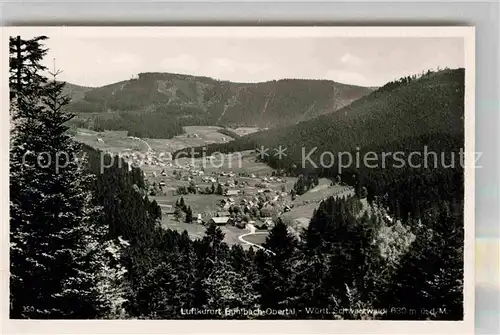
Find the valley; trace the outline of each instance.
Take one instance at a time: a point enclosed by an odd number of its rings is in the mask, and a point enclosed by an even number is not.
[[[347,173],[342,174],[345,182],[334,181],[335,173],[330,173],[331,169],[324,169],[316,185],[300,195],[293,191],[300,173],[289,168],[299,162],[297,144],[316,143],[326,149],[331,142],[330,148],[352,148],[345,139],[356,138],[360,143],[369,142],[376,145],[381,132],[386,132],[385,141],[392,137],[397,139],[400,133],[394,133],[379,120],[385,116],[367,111],[376,107],[384,113],[394,113],[388,106],[396,102],[393,97],[389,102],[383,88],[373,94],[359,100],[339,111],[291,126],[272,131],[256,127],[183,126],[182,134],[166,139],[129,136],[127,131],[94,131],[82,128],[77,129],[75,138],[79,141],[113,155],[118,155],[133,166],[140,168],[144,176],[146,194],[160,206],[162,213],[161,226],[181,232],[185,230],[193,240],[203,236],[209,222],[214,221],[224,234],[224,241],[229,245],[243,245],[246,249],[253,244],[261,245],[278,218],[288,226],[292,234],[299,237],[301,232],[308,227],[311,218],[321,202],[331,197],[336,198],[352,197],[356,195],[355,182]],[[410,85],[399,88],[399,97],[407,110],[423,107],[405,99],[406,94],[436,89],[436,82],[442,83],[436,94],[445,94],[454,88],[457,72],[444,71],[438,74],[431,74]],[[278,162],[271,154],[264,160],[258,158],[258,152],[254,149],[260,144],[271,146],[284,142],[291,153]],[[413,146],[420,135],[431,132],[432,127],[439,126],[440,113],[427,116],[416,112],[405,122],[412,123],[411,117],[429,123],[429,127],[413,131]],[[448,131],[452,137],[461,121],[457,113],[447,120],[453,120],[452,127],[447,123]],[[333,125],[349,130],[347,133],[337,133],[324,127]],[[379,132],[367,140],[367,128],[376,126]],[[360,134],[350,131],[353,125],[362,130]],[[178,203],[182,198],[185,207],[180,209]],[[369,208],[366,199],[361,199],[364,207]],[[401,120],[399,130],[407,126]],[[374,188],[365,182],[371,193]]]
[[[288,223],[294,234],[298,235],[307,224],[319,202],[331,196],[348,196],[353,194],[353,188],[346,185],[333,185],[330,180],[323,178],[318,185],[304,194],[292,197],[291,192],[298,178],[289,176],[277,177],[277,170],[258,160],[256,152],[252,150],[197,158],[172,158],[171,153],[184,149],[189,153],[189,148],[217,143],[227,143],[233,139],[219,132],[220,127],[208,126],[189,126],[184,128],[184,134],[168,139],[145,139],[128,136],[125,131],[110,131],[98,132],[82,128],[78,128],[74,139],[111,155],[117,155],[132,166],[140,168],[144,174],[145,188],[150,199],[156,201],[162,212],[161,226],[165,228],[183,232],[185,229],[193,240],[203,237],[208,223],[214,217],[228,218],[218,226],[225,235],[224,243],[241,245],[246,249],[253,245],[260,245],[264,243],[274,221],[279,218]],[[192,211],[192,221],[186,222],[185,213],[176,213],[176,204],[181,198]],[[243,135],[255,132],[256,128],[247,127],[233,130]],[[220,183],[223,192],[217,194],[217,188]]]

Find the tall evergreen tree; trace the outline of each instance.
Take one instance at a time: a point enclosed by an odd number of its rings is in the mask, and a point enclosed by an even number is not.
[[[65,123],[73,117],[62,110],[70,99],[62,95],[64,84],[56,82],[56,72],[50,82],[42,78],[41,71],[46,69],[39,63],[46,52],[39,42],[46,38],[41,37],[30,40],[18,38],[10,38],[11,92],[11,103],[14,128],[12,133],[10,165],[11,173],[11,318],[90,318],[102,316],[108,307],[99,290],[96,279],[100,265],[96,258],[96,249],[105,232],[104,228],[95,224],[98,208],[92,205],[90,189],[91,176],[85,173],[81,164],[75,159],[80,146],[68,136]]]
[[[256,288],[259,295],[259,302],[262,308],[283,309],[290,307],[294,307],[297,294],[296,287],[294,283],[297,260],[297,248],[298,242],[295,236],[290,233],[286,225],[280,219],[271,231],[264,245],[270,252],[258,251],[256,257],[257,272],[259,273],[259,279]],[[292,315],[287,316],[292,318]]]
[[[193,220],[193,215],[191,207],[189,207],[191,206],[187,207],[186,212],[185,222],[187,223],[191,223]]]
[[[223,195],[224,191],[222,186],[219,182],[217,186],[217,192],[215,192],[219,195]]]

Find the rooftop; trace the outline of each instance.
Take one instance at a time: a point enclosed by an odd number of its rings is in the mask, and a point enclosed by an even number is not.
[[[229,218],[230,217],[212,217],[214,218],[210,219],[214,221],[214,223],[224,223],[228,222]]]

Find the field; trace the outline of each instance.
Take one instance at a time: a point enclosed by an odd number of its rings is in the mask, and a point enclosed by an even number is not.
[[[319,179],[319,184],[302,195],[298,196],[293,203],[299,205],[305,202],[318,202],[324,199],[334,195],[340,194],[344,195],[344,191],[347,192],[350,188],[346,186],[336,185],[331,185],[331,181],[325,178]]]
[[[318,207],[318,203],[309,203],[311,204],[301,205],[297,205],[288,212],[285,213],[281,215],[282,218],[286,218],[290,221],[301,218],[311,218],[314,210]]]
[[[184,126],[185,133],[170,139],[150,139],[146,138],[142,139],[127,136],[127,131],[111,131],[97,132],[92,130],[81,128],[77,128],[75,138],[78,141],[92,146],[99,149],[116,153],[120,153],[130,151],[138,151],[147,152],[149,148],[158,152],[167,152],[171,153],[184,148],[214,143],[224,143],[232,140],[232,138],[219,132],[220,127],[212,126]],[[99,138],[103,141],[98,141]]]
[[[172,215],[162,215],[162,226],[166,229],[170,229],[175,230],[181,232],[186,230],[192,239],[196,239],[203,238],[205,231],[206,227],[195,222],[191,223],[180,222],[174,219]],[[222,226],[219,227],[225,236],[223,241],[229,245],[246,245],[243,243],[238,239],[239,236],[248,232],[247,230],[238,228],[230,225]]]
[[[244,151],[235,153],[214,155],[213,158],[205,162],[206,167],[205,172],[207,173],[225,171],[232,171],[235,173],[245,172],[249,174],[253,174],[261,176],[271,175],[273,169],[264,163],[256,161],[256,154],[251,150]],[[194,160],[195,164],[203,164],[201,157],[199,160]]]
[[[218,195],[212,195],[192,194],[187,195],[182,195],[186,205],[191,207],[194,215],[196,215],[199,213],[210,213],[218,211],[216,204],[217,200],[223,199],[225,197]],[[150,199],[156,200],[158,204],[175,205],[175,202],[182,197],[179,195],[174,195],[172,191],[171,195],[154,196],[150,196]]]
[[[260,128],[256,127],[240,127],[232,130],[236,133],[241,136],[244,136],[256,132],[260,131]]]
[[[309,222],[309,220],[312,216],[314,211],[322,200],[332,196],[345,196],[353,194],[353,189],[349,187],[340,185],[334,185],[330,186],[330,181],[323,178],[319,180],[319,185],[305,193],[299,196],[293,201],[294,207],[288,212],[284,213],[280,216],[285,222],[289,224],[295,229],[306,228]]]
[[[78,128],[76,132],[75,139],[79,142],[83,143],[98,149],[118,154],[124,153],[130,151],[147,151],[148,149],[147,145],[141,141],[127,136],[127,131],[110,131],[98,132],[87,129]]]
[[[239,245],[245,244],[238,239],[239,236],[248,232],[247,230],[238,228],[230,225],[225,225],[227,226],[221,226],[219,227],[225,235],[224,242],[225,242],[230,245],[236,244]]]
[[[195,223],[188,223],[180,222],[174,219],[172,215],[168,215],[162,214],[162,220],[161,225],[166,229],[170,229],[175,230],[181,232],[186,230],[191,238],[194,239],[202,238],[204,235],[205,227],[199,224]]]
[[[234,139],[219,132],[220,127],[214,126],[184,126],[185,133],[174,137],[170,139],[151,139],[145,138],[144,140],[149,143],[152,149],[159,152],[171,152],[171,153],[184,148],[201,146],[213,143],[226,143]]]
[[[257,233],[246,235],[244,238],[245,241],[256,244],[261,245],[265,243],[268,235],[268,232],[257,232]]]

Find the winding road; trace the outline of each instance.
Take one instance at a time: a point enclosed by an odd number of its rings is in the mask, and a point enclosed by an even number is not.
[[[130,138],[138,140],[144,143],[148,148],[148,152],[152,151],[152,149],[150,145],[144,140],[142,138],[130,136]]]
[[[276,254],[272,251],[263,247],[263,246],[250,242],[245,240],[244,237],[251,235],[259,235],[268,234],[268,232],[256,232],[256,228],[252,225],[248,223],[247,228],[251,231],[249,232],[238,236],[238,240],[244,244],[249,245],[256,248],[264,250],[266,253],[270,253],[270,254],[274,255]]]

